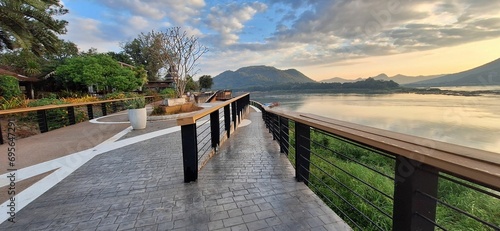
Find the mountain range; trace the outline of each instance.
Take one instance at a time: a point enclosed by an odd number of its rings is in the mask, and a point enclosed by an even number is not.
[[[236,89],[260,86],[266,86],[290,83],[305,83],[316,82],[295,69],[281,70],[274,67],[266,66],[250,66],[241,68],[235,71],[226,71],[218,75],[213,78],[214,85],[213,89]]]
[[[408,86],[415,87],[431,87],[454,86],[479,86],[496,85],[500,85],[500,59],[498,59],[478,67],[472,69],[457,73],[447,75],[440,77],[408,84]]]
[[[475,68],[454,74],[425,76],[413,76],[397,75],[390,77],[385,74],[381,74],[371,77],[376,80],[392,80],[398,84],[410,87],[430,87],[453,86],[471,86],[494,85],[500,85],[500,58],[491,62]],[[316,82],[295,69],[281,70],[274,67],[266,66],[250,66],[241,68],[235,71],[226,71],[218,75],[213,78],[214,85],[213,89],[239,89],[253,87],[277,85],[291,83],[312,83]],[[319,81],[319,82],[330,83],[336,82],[340,83],[361,81],[366,78],[360,78],[353,80],[346,79],[339,77],[332,78]]]
[[[376,80],[383,80],[387,81],[392,80],[397,83],[401,85],[408,84],[421,81],[427,80],[443,76],[444,75],[439,75],[421,76],[423,75],[417,76],[408,76],[399,74],[391,77],[383,73],[376,76],[374,76],[370,77]],[[354,82],[364,80],[364,78],[360,78],[352,80],[353,79],[346,79],[339,77],[336,77],[328,79],[318,81],[320,82],[327,83],[332,83],[337,82],[341,83],[348,82]]]

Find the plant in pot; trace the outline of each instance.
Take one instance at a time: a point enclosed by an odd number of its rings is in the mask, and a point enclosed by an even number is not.
[[[136,130],[139,129],[143,129],[145,128],[147,123],[147,119],[146,102],[144,97],[138,97],[127,100],[125,103],[128,110],[128,117],[131,124],[132,128]]]

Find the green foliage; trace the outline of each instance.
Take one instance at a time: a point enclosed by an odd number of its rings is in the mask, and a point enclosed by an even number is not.
[[[311,130],[311,149],[309,187],[349,224],[351,218],[364,230],[380,230],[376,227],[386,230],[392,230],[392,219],[384,215],[375,206],[392,217],[393,201],[365,184],[368,184],[388,195],[393,197],[394,189],[394,181],[364,166],[367,166],[394,178],[395,160],[384,155],[376,150],[358,145],[339,137],[330,136],[316,130]],[[500,225],[500,200],[480,192],[468,188],[440,177],[438,188],[438,198],[458,208],[495,225]],[[436,217],[437,223],[449,230],[490,230],[480,223],[445,206],[438,204]],[[294,131],[294,123],[290,121],[290,147],[295,146]],[[369,218],[375,222],[375,225],[340,198],[342,197]],[[290,148],[288,156],[293,165],[295,165],[295,150]],[[472,184],[456,178],[454,179],[468,184]],[[351,227],[356,227],[351,223]]]
[[[125,101],[125,107],[128,109],[136,109],[145,108],[146,104],[146,101],[144,97],[136,97]]]
[[[197,91],[199,87],[197,83],[195,82],[191,76],[187,76],[185,82],[186,80],[185,91],[182,92],[189,91]]]
[[[277,90],[294,91],[301,90],[299,91],[308,90],[335,92],[341,93],[358,92],[377,91],[384,92],[392,90],[399,89],[399,84],[391,80],[390,81],[380,80],[375,80],[372,78],[368,78],[368,79],[355,82],[337,83],[294,83],[278,84],[274,84],[267,86],[258,86],[245,88],[246,90],[253,91],[273,91]]]
[[[19,1],[21,0],[4,0],[0,6],[0,50],[8,49],[13,50],[19,48],[31,50],[36,56],[41,56],[45,53],[52,53],[56,52],[59,40],[57,35],[66,33],[66,21],[56,19],[56,17],[66,14],[68,12],[58,0],[49,1],[41,0]]]
[[[164,95],[165,98],[174,98],[176,95],[176,93],[174,89],[172,88],[166,88],[164,89],[159,92],[161,94],[159,95]]]
[[[90,54],[70,58],[65,61],[63,65],[61,65],[56,69],[57,79],[67,86],[69,83],[82,84],[80,85],[90,86],[94,85],[106,91],[131,91],[136,89],[140,86],[142,86],[144,80],[141,75],[137,76],[135,72],[127,68],[120,67],[118,63],[109,56],[102,54]]]
[[[19,83],[17,79],[15,77],[11,76],[4,75],[0,75],[0,96],[7,100],[11,100],[13,98],[21,96],[21,91],[19,88]]]
[[[198,82],[201,89],[211,89],[211,88],[213,84],[213,80],[211,76],[209,75],[204,75],[200,77]]]
[[[130,57],[134,65],[144,67],[147,72],[147,79],[151,81],[155,81],[159,79],[158,74],[159,70],[163,67],[162,58],[166,54],[162,53],[161,44],[162,36],[153,31],[146,34],[142,33],[138,35],[138,37],[131,41],[127,42],[122,45],[123,51],[124,54]]]
[[[68,118],[68,114],[66,109],[62,108],[57,108],[59,109],[54,109],[46,110],[47,121],[49,130],[55,129],[69,125]],[[48,98],[38,99],[40,100],[30,101],[28,104],[29,107],[35,107],[49,105],[57,105],[68,104],[64,100],[58,99],[56,95],[52,94]],[[30,121],[36,121],[37,116],[37,112],[30,112],[28,117]]]

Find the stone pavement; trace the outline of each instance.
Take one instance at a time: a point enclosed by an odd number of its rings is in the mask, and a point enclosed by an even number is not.
[[[351,229],[303,184],[295,181],[293,168],[285,156],[279,153],[279,148],[265,128],[259,113],[253,112],[249,116],[251,123],[237,130],[200,172],[197,182],[185,184],[183,178],[180,132],[176,132],[128,145],[97,156],[89,161],[58,184],[16,214],[16,223],[5,221],[0,226],[0,230],[208,230],[346,230]]]

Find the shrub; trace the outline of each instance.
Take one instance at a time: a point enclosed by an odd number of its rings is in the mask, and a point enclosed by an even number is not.
[[[176,94],[175,90],[172,88],[166,88],[160,91],[161,96],[162,95],[164,95],[165,98],[175,98]]]
[[[0,75],[0,95],[4,97],[4,99],[9,100],[16,97],[20,97],[22,93],[20,89],[19,88],[19,83],[17,79],[15,77],[11,76],[4,75]]]
[[[144,97],[137,97],[130,99],[126,101],[125,102],[125,107],[128,109],[137,109],[144,108],[146,105],[146,101]]]

